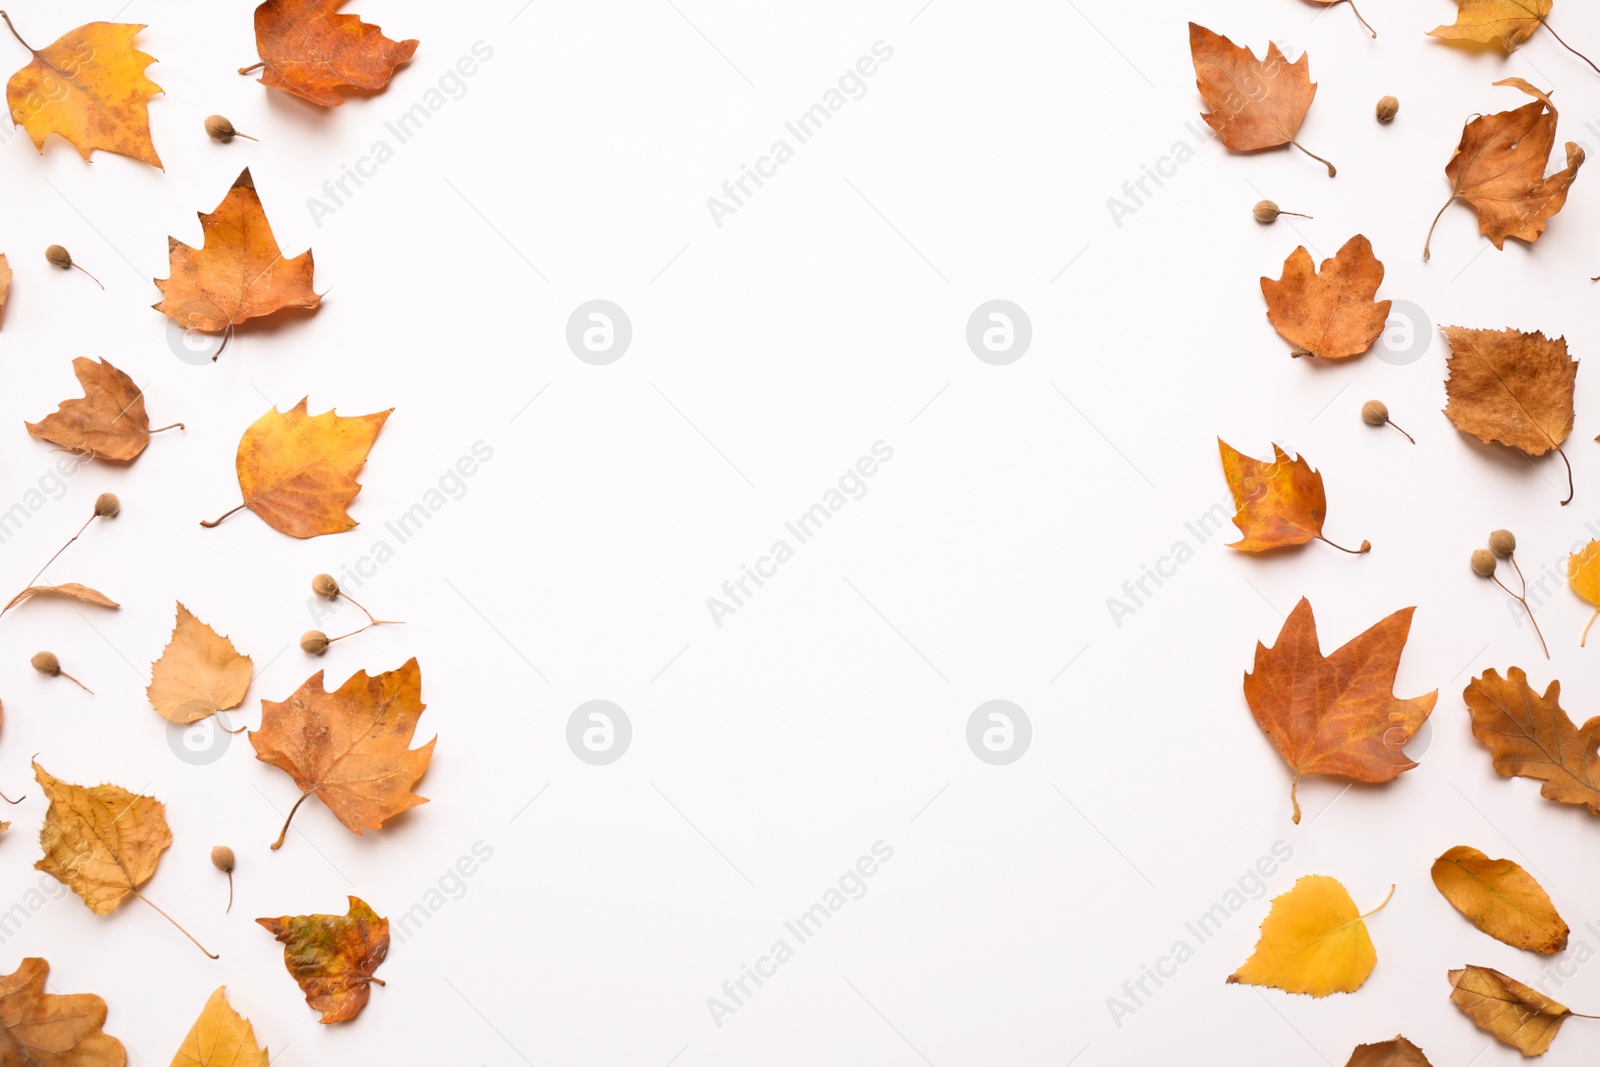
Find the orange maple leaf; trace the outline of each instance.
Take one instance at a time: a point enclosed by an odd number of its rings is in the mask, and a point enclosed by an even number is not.
[[[1253,671],[1244,675],[1244,693],[1256,721],[1293,772],[1291,795],[1294,822],[1301,820],[1296,787],[1305,774],[1333,775],[1368,783],[1387,782],[1418,765],[1403,754],[1402,747],[1426,721],[1436,702],[1437,691],[1415,699],[1398,699],[1392,690],[1415,608],[1395,612],[1326,657],[1321,654],[1311,605],[1303,597],[1287,618],[1274,647],[1257,644]]]
[[[284,945],[285,965],[300,986],[310,1007],[323,1013],[319,1022],[327,1024],[353,1019],[368,1004],[371,983],[386,984],[374,972],[385,961],[390,942],[389,923],[360,898],[349,896],[346,916],[319,914],[256,919]]]
[[[255,10],[254,22],[260,63],[240,70],[241,75],[264,68],[260,83],[326,107],[343,105],[345,100],[335,89],[344,85],[371,92],[382,89],[392,78],[395,68],[411,59],[420,42],[412,39],[397,42],[385,37],[378,27],[364,22],[357,16],[336,13],[346,0],[267,0]]]
[[[1303,544],[1313,539],[1321,540],[1340,550],[1357,554],[1370,551],[1370,542],[1364,540],[1359,550],[1349,550],[1330,541],[1321,533],[1327,508],[1322,477],[1302,456],[1292,459],[1274,442],[1274,459],[1268,463],[1245,455],[1218,438],[1223,468],[1237,511],[1233,521],[1242,534],[1241,540],[1228,546],[1247,553]]]
[[[1290,144],[1325,165],[1331,178],[1337,173],[1334,165],[1301,146],[1295,138],[1315,95],[1316,85],[1309,80],[1309,59],[1306,54],[1290,65],[1275,43],[1270,43],[1265,61],[1257,59],[1251,51],[1210,30],[1191,22],[1189,26],[1191,51],[1199,91],[1211,111],[1202,116],[1228,147],[1241,151],[1254,151]]]
[[[1284,263],[1283,276],[1276,281],[1264,276],[1259,281],[1267,304],[1267,317],[1279,334],[1296,346],[1294,354],[1334,360],[1350,358],[1366,352],[1383,332],[1393,302],[1374,300],[1384,276],[1384,266],[1375,256],[1369,240],[1359,233],[1344,244],[1334,258],[1324,260],[1319,275],[1305,246],[1297,247]]]

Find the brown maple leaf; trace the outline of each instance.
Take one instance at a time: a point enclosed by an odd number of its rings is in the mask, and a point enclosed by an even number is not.
[[[385,821],[427,800],[411,791],[427,768],[437,738],[414,750],[409,747],[424,706],[420,699],[421,677],[417,661],[414,657],[397,669],[369,677],[365,671],[354,674],[332,694],[323,687],[323,672],[317,671],[285,702],[262,701],[262,726],[248,735],[259,759],[290,774],[303,793],[290,811],[273,849],[281,848],[292,817],[307,797],[316,794],[345,826],[355,833],[381,828]]]
[[[1414,608],[1398,610],[1326,657],[1321,654],[1311,605],[1303,597],[1286,619],[1275,646],[1257,645],[1253,672],[1244,675],[1244,695],[1257,722],[1293,772],[1291,791],[1294,822],[1299,823],[1298,782],[1306,774],[1333,775],[1368,783],[1387,782],[1417,765],[1401,749],[1427,719],[1436,702],[1437,691],[1412,699],[1397,698],[1392,691]]]
[[[1564,506],[1573,498],[1572,471],[1561,445],[1572,430],[1574,419],[1573,400],[1578,361],[1569,356],[1564,338],[1548,339],[1541,332],[1499,331],[1443,327],[1449,346],[1446,415],[1457,428],[1487,443],[1498,443],[1517,448],[1533,458],[1555,450],[1566,464],[1569,484]]]
[[[356,15],[336,13],[346,0],[267,0],[255,10],[254,22],[260,63],[239,70],[242,75],[264,68],[260,83],[326,107],[339,106],[345,102],[336,88],[347,86],[371,92],[386,87],[398,66],[410,61],[419,43],[416,39],[395,42]]]
[[[1569,189],[1585,159],[1584,149],[1573,141],[1566,144],[1567,168],[1547,177],[1544,172],[1555,143],[1558,114],[1548,95],[1520,78],[1508,78],[1493,84],[1514,87],[1536,98],[1533,102],[1514,110],[1476,117],[1465,125],[1460,141],[1445,170],[1452,186],[1452,195],[1433,220],[1424,249],[1424,261],[1431,257],[1431,235],[1444,211],[1457,200],[1465,201],[1478,212],[1480,231],[1500,250],[1509,236],[1533,243],[1546,228],[1546,221],[1563,208]]]
[[[107,1018],[107,1004],[98,994],[61,995],[46,991],[49,963],[42,958],[28,957],[13,974],[0,977],[0,1063],[7,1067],[125,1067],[127,1058],[123,1044],[103,1031]]]
[[[173,428],[184,429],[182,422],[151,430],[142,392],[128,375],[105,360],[97,361],[80,356],[73,360],[74,371],[84,391],[84,398],[62,401],[56,411],[37,423],[24,423],[30,435],[50,442],[69,452],[117,462],[131,462],[147,448],[151,434]]]
[[[1295,346],[1294,355],[1336,360],[1354,357],[1367,351],[1383,332],[1392,302],[1374,300],[1384,276],[1384,266],[1375,256],[1368,238],[1358,234],[1345,243],[1334,258],[1324,260],[1319,275],[1305,246],[1298,247],[1284,263],[1283,276],[1275,281],[1265,276],[1259,279],[1270,322],[1281,336]]]
[[[360,898],[349,896],[346,916],[323,914],[256,919],[284,945],[285,965],[305,993],[308,1005],[323,1013],[320,1021],[325,1024],[351,1020],[368,1004],[371,983],[386,984],[374,972],[385,960],[389,946],[389,923]]]
[[[1331,178],[1337,172],[1333,164],[1302,147],[1295,138],[1315,95],[1316,85],[1310,81],[1308,55],[1290,65],[1275,43],[1270,43],[1265,61],[1257,59],[1251,51],[1210,30],[1191,22],[1189,26],[1191,51],[1199,91],[1211,111],[1202,116],[1229,148],[1241,151],[1255,151],[1290,144],[1325,165]]]
[[[1227,546],[1245,552],[1257,552],[1319,540],[1356,555],[1370,550],[1370,542],[1363,541],[1360,550],[1347,549],[1329,540],[1321,533],[1327,508],[1322,477],[1302,456],[1292,459],[1274,442],[1272,461],[1259,461],[1240,452],[1219,438],[1218,442],[1223,468],[1237,511],[1233,521],[1242,535],[1239,541]]]
[[[1560,683],[1553,679],[1541,697],[1529,684],[1522,668],[1510,667],[1505,678],[1492,668],[1470,682],[1464,692],[1475,738],[1490,751],[1494,767],[1502,777],[1521,776],[1542,781],[1541,795],[1561,803],[1585,805],[1592,814],[1600,814],[1600,715],[1577,727],[1559,705]]]

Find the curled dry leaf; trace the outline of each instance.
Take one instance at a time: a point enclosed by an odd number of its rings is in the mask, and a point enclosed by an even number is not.
[[[258,54],[263,62],[240,73],[264,67],[260,83],[326,107],[342,105],[345,101],[336,89],[344,85],[371,92],[385,88],[397,67],[410,60],[419,44],[417,40],[392,41],[377,28],[352,14],[337,14],[346,0],[269,0],[257,7],[254,18]]]
[[[1275,281],[1266,277],[1259,279],[1270,322],[1281,336],[1295,346],[1294,355],[1336,360],[1354,357],[1367,351],[1384,331],[1392,301],[1376,301],[1375,295],[1384,277],[1384,266],[1375,256],[1368,238],[1358,234],[1345,243],[1334,258],[1325,260],[1318,275],[1309,252],[1301,245],[1284,262],[1282,277]]]
[[[1452,987],[1450,999],[1476,1026],[1528,1057],[1540,1055],[1548,1049],[1566,1018],[1573,1013],[1564,1005],[1494,969],[1470,965],[1447,973]]]
[[[5,606],[5,610],[39,596],[57,596],[67,599],[114,609],[120,608],[119,604],[98,591],[78,583],[65,583],[60,585],[42,586],[31,586],[16,594]]]
[[[1366,982],[1378,958],[1363,920],[1386,905],[1388,897],[1368,914],[1361,915],[1346,888],[1333,877],[1312,875],[1299,878],[1291,889],[1273,900],[1268,916],[1261,925],[1261,935],[1250,958],[1226,981],[1275,988],[1319,998],[1338,992],[1353,992]]]
[[[1421,1049],[1402,1035],[1398,1035],[1393,1039],[1382,1042],[1358,1045],[1347,1062],[1346,1067],[1433,1067]]]
[[[1553,680],[1542,697],[1529,684],[1522,668],[1510,667],[1506,678],[1491,669],[1469,683],[1464,692],[1474,737],[1490,751],[1494,767],[1502,777],[1520,776],[1542,781],[1541,795],[1556,802],[1586,805],[1591,813],[1600,815],[1600,717],[1591,718],[1579,729],[1559,705],[1560,683]]]
[[[1327,508],[1322,477],[1300,456],[1293,460],[1274,442],[1274,458],[1271,462],[1258,461],[1237,451],[1219,438],[1218,443],[1225,476],[1237,510],[1233,521],[1243,536],[1229,547],[1249,553],[1302,544],[1316,538],[1347,552],[1323,536],[1322,528]],[[1366,551],[1371,545],[1365,541],[1360,551]]]
[[[61,402],[56,411],[37,423],[24,423],[30,435],[53,444],[66,451],[115,462],[131,462],[144,451],[150,441],[151,430],[142,392],[131,377],[107,361],[78,357],[73,360],[73,370],[86,395]],[[182,423],[159,429],[182,428]]]
[[[269,1067],[268,1052],[258,1044],[252,1025],[227,1002],[224,987],[219,986],[210,997],[171,1063],[171,1067]]]
[[[1443,327],[1449,346],[1446,415],[1457,428],[1487,442],[1517,448],[1533,458],[1556,450],[1567,467],[1569,490],[1563,505],[1571,502],[1573,492],[1571,470],[1561,445],[1572,430],[1574,418],[1573,398],[1578,361],[1569,356],[1564,338],[1548,339],[1540,332],[1478,330],[1459,327]]]
[[[1311,605],[1302,597],[1287,619],[1273,648],[1257,644],[1253,673],[1244,675],[1244,693],[1256,721],[1293,772],[1291,791],[1294,823],[1301,819],[1296,786],[1306,774],[1332,775],[1369,783],[1387,782],[1418,765],[1401,750],[1431,714],[1438,692],[1412,699],[1394,697],[1392,690],[1415,608],[1398,610],[1325,658],[1321,655]]]
[[[1547,177],[1544,172],[1555,143],[1558,114],[1548,95],[1518,77],[1495,82],[1500,86],[1512,86],[1536,98],[1534,102],[1511,111],[1478,116],[1467,123],[1445,171],[1453,192],[1432,222],[1424,250],[1424,260],[1430,259],[1431,235],[1445,209],[1458,200],[1466,201],[1478,212],[1480,231],[1500,250],[1510,236],[1533,243],[1546,228],[1546,220],[1562,210],[1570,187],[1585,159],[1584,149],[1573,141],[1566,144],[1567,168]]]
[[[62,995],[46,992],[49,964],[42,958],[28,957],[14,973],[0,978],[0,1062],[9,1067],[125,1067],[127,1059],[123,1044],[103,1031],[108,1016],[106,1001],[94,994]]]
[[[230,640],[199,620],[180,602],[176,604],[177,620],[170,640],[159,659],[152,666],[152,681],[146,692],[154,709],[171,723],[185,724],[195,722],[221,711],[236,707],[243,701],[252,677],[252,660],[239,653]]]
[[[325,1024],[350,1020],[360,1013],[369,1000],[371,983],[385,984],[373,975],[386,957],[389,946],[389,923],[361,899],[350,895],[346,916],[319,914],[256,919],[283,944],[286,967],[304,992],[309,1006],[323,1013],[320,1021]]]
[[[409,747],[425,705],[420,699],[420,669],[414,657],[397,669],[371,677],[364,671],[354,674],[332,694],[323,688],[323,672],[317,672],[283,703],[263,700],[261,728],[248,734],[259,760],[287,772],[303,793],[290,812],[274,848],[279,848],[297,808],[315,793],[347,828],[357,834],[381,828],[387,820],[427,800],[411,791],[428,766],[436,739],[414,750]]]
[[[1210,30],[1191,22],[1189,26],[1191,51],[1199,91],[1211,111],[1202,116],[1227,147],[1241,151],[1254,151],[1291,144],[1327,167],[1330,178],[1337,173],[1333,164],[1303,148],[1295,138],[1316,93],[1316,84],[1310,81],[1308,55],[1290,65],[1275,43],[1269,43],[1266,60],[1258,60],[1251,51]]]
[[[244,321],[293,307],[315,309],[321,300],[312,287],[314,265],[311,250],[289,259],[282,255],[262,206],[249,169],[245,168],[215,212],[199,214],[203,236],[202,248],[196,249],[169,236],[169,278],[154,280],[164,299],[154,307],[185,329],[211,333],[223,332]]]
[[[1455,846],[1436,859],[1431,870],[1432,881],[1445,899],[1482,932],[1508,945],[1548,956],[1567,948],[1569,927],[1556,910],[1547,893],[1525,869],[1509,859],[1493,859],[1469,846]]]
[[[163,91],[144,72],[156,59],[133,48],[133,39],[146,27],[142,25],[95,22],[74,29],[40,51],[24,42],[6,16],[7,26],[34,58],[7,83],[7,101],[13,120],[24,128],[42,155],[45,140],[52,132],[70,141],[87,161],[95,150],[109,151],[161,168],[162,164],[151,141],[148,112],[148,99]]]
[[[343,417],[331,410],[315,416],[309,415],[306,398],[286,413],[273,408],[243,433],[236,457],[236,469],[244,503],[203,526],[212,527],[235,512],[247,507],[275,529],[299,539],[346,531],[358,525],[345,509],[362,488],[356,477],[392,409],[367,415]]]

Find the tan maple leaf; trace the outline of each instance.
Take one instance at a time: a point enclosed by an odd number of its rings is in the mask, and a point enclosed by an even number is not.
[[[1295,138],[1315,95],[1316,85],[1310,81],[1308,55],[1290,65],[1275,43],[1269,43],[1266,59],[1258,60],[1251,51],[1206,28],[1191,22],[1189,26],[1191,51],[1199,92],[1210,110],[1202,116],[1227,147],[1240,151],[1255,151],[1290,144],[1325,165],[1331,178],[1337,171],[1332,163],[1308,151]]]
[[[56,445],[64,450],[89,457],[125,463],[136,459],[148,445],[151,434],[173,428],[184,429],[181,422],[151,430],[142,392],[127,374],[106,361],[78,357],[73,360],[74,372],[85,393],[83,398],[65,400],[58,405],[58,410],[37,423],[24,423],[30,435]]]
[[[1259,279],[1270,322],[1281,336],[1295,346],[1294,355],[1337,360],[1354,357],[1367,351],[1383,332],[1393,302],[1374,299],[1384,276],[1384,266],[1375,256],[1369,240],[1359,233],[1346,242],[1334,257],[1323,261],[1319,275],[1305,246],[1300,246],[1285,260],[1282,277],[1275,281],[1266,277]]]

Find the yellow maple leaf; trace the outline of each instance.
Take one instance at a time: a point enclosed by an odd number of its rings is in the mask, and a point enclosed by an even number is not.
[[[1553,8],[1553,0],[1458,0],[1459,10],[1455,23],[1437,27],[1428,34],[1446,40],[1461,40],[1484,45],[1499,44],[1508,53],[1530,38]]]
[[[1365,915],[1360,914],[1348,891],[1334,878],[1321,875],[1302,876],[1289,891],[1274,899],[1269,914],[1261,926],[1261,935],[1250,958],[1226,981],[1264,986],[1321,997],[1337,992],[1355,992],[1366,980],[1376,965],[1376,953],[1363,920],[1386,905],[1389,897]]]

